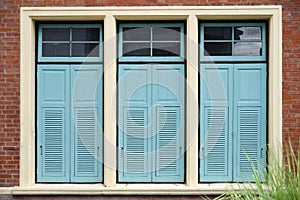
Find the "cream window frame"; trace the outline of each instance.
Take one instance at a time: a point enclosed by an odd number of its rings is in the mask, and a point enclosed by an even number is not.
[[[22,7],[20,13],[21,50],[20,67],[20,111],[21,128],[20,137],[20,182],[18,187],[6,188],[9,193],[17,195],[22,194],[111,194],[121,195],[126,194],[139,194],[152,195],[162,194],[166,195],[215,194],[221,194],[229,187],[238,185],[221,183],[209,184],[199,183],[198,178],[198,107],[193,103],[198,101],[198,70],[194,67],[198,65],[198,56],[192,55],[198,55],[198,32],[199,20],[267,20],[269,24],[268,71],[269,78],[268,89],[268,135],[270,147],[275,151],[279,158],[281,157],[282,131],[282,17],[281,6],[198,6],[163,7]],[[187,143],[186,158],[186,182],[182,184],[121,184],[117,183],[116,171],[117,167],[116,147],[117,143],[116,120],[115,112],[116,108],[116,96],[113,91],[117,83],[116,77],[117,67],[116,57],[117,53],[116,44],[117,20],[185,20],[187,28],[187,46],[186,50],[187,60],[187,84],[190,89],[187,93],[186,122],[186,139]],[[36,77],[35,66],[35,22],[48,20],[67,21],[88,21],[99,20],[104,21],[103,27],[104,31],[104,138],[104,184],[39,184],[35,183],[36,169],[35,163],[36,155],[35,142],[36,132],[35,125],[36,121],[35,116],[36,104],[35,99],[35,81]]]

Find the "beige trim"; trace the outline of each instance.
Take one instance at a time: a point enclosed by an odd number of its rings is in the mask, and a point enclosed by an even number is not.
[[[239,190],[244,187],[255,188],[255,185],[251,184],[233,184],[215,183],[213,184],[202,184],[196,187],[190,187],[186,185],[182,184],[133,184],[129,185],[125,184],[118,184],[114,187],[106,187],[101,184],[72,184],[64,185],[63,187],[59,184],[50,185],[46,184],[37,184],[32,187],[27,187],[11,188],[11,194],[16,195],[77,195],[120,195],[118,194],[127,195],[219,195],[223,193],[229,189],[234,189]]]
[[[198,75],[199,77],[198,68],[198,54],[198,43],[195,41],[198,41],[198,31],[199,33],[198,24],[198,18],[194,15],[190,15],[187,20],[187,64],[187,68],[186,96],[187,94],[186,100],[187,104],[186,109],[186,154],[187,158],[186,167],[186,184],[189,186],[194,187],[198,185],[198,159],[199,161],[198,152],[198,122],[199,124],[198,115],[199,110],[198,105]]]
[[[20,186],[30,186],[34,185],[35,179],[35,124],[35,67],[35,32],[34,21],[29,17],[27,13],[23,12],[21,13],[20,28],[20,94],[20,126],[21,130],[20,143]]]
[[[198,73],[196,69],[198,50],[193,44],[198,44],[198,20],[232,19],[255,20],[263,19],[269,21],[269,46],[269,133],[269,142],[272,149],[280,155],[282,140],[282,63],[281,55],[282,51],[282,35],[281,6],[210,6],[196,7],[181,7],[25,7],[21,8],[21,59],[20,63],[21,91],[20,115],[21,121],[20,178],[20,186],[12,189],[12,194],[209,194],[222,193],[232,184],[198,184],[198,115],[197,102],[193,103],[193,98],[198,100]],[[175,185],[171,184],[149,184],[145,185],[139,184],[124,185],[116,183],[116,119],[115,115],[116,109],[116,48],[111,48],[116,46],[116,20],[130,20],[165,20],[170,19],[187,21],[187,56],[189,60],[187,64],[187,90],[186,133],[187,141],[186,164],[186,184]],[[105,43],[112,44],[104,46],[104,137],[104,159],[105,163],[104,172],[104,184],[85,185],[63,184],[48,185],[35,183],[35,24],[36,20],[104,20],[104,35]]]
[[[111,47],[117,47],[117,43],[116,34],[117,33],[116,26],[117,28],[116,21],[112,15],[108,15],[105,17],[104,24],[105,29],[104,36],[104,42],[105,40],[104,49],[104,87],[104,137],[104,163],[106,163],[104,166],[104,184],[107,186],[116,186],[116,175],[117,163],[116,165],[117,155],[116,157],[117,152],[116,147],[117,147],[116,118],[116,99],[117,83],[116,76],[117,68],[116,59],[117,53],[116,48]]]

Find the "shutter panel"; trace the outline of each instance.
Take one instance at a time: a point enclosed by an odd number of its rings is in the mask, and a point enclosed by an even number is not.
[[[235,148],[234,177],[234,181],[238,181],[242,182],[249,181],[254,181],[253,174],[253,168],[257,169],[261,172],[265,168],[266,162],[266,64],[239,64],[234,67],[234,74],[236,83],[234,86],[234,91],[235,95],[234,98],[234,129],[236,130],[234,134],[235,138]]]
[[[68,141],[70,140],[69,135],[69,109],[68,111],[69,103],[69,84],[68,86],[69,78],[68,66],[62,65],[57,65],[53,66],[47,65],[38,65],[38,85],[37,96],[38,112],[37,119],[38,123],[37,132],[38,141],[37,154],[38,159],[37,166],[37,182],[69,182],[69,171],[68,167],[69,163]]]
[[[150,67],[147,65],[119,65],[119,116],[119,167],[118,165],[119,173],[119,182],[148,182],[151,180],[150,151],[150,129],[148,116],[149,114],[148,109],[151,99],[151,85],[149,84],[151,79]]]
[[[232,181],[232,137],[230,133],[232,128],[231,124],[232,98],[232,65],[219,64],[219,65],[208,64],[206,65],[201,65],[201,76],[200,83],[201,87],[200,94],[200,165],[200,182],[217,182]]]
[[[153,182],[184,182],[184,105],[184,65],[170,65],[166,66],[162,65],[152,65],[153,88],[153,92],[152,96],[153,102],[152,104],[155,109],[152,118],[152,133],[154,137],[153,142],[154,155],[155,155],[154,161],[155,168],[153,174]]]
[[[101,65],[80,65],[82,66],[72,65],[71,68],[72,73],[71,88],[72,93],[71,96],[72,108],[73,110],[71,119],[72,131],[72,146],[71,150],[72,154],[72,163],[71,170],[72,168],[71,181],[74,182],[98,182],[102,181],[102,118],[101,114],[102,96],[102,81],[101,77],[102,67]]]

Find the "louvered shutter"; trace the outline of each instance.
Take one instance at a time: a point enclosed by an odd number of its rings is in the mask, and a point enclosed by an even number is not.
[[[152,129],[153,139],[154,159],[153,182],[184,182],[184,105],[184,65],[152,65],[153,88],[152,101],[153,109],[155,109],[152,118]]]
[[[234,75],[235,79],[234,90],[234,130],[235,142],[234,177],[234,181],[254,181],[252,173],[254,169],[258,169],[261,173],[266,164],[266,79],[266,64],[236,64],[234,68]]]
[[[149,84],[151,79],[151,71],[149,65],[119,65],[119,80],[118,84],[119,88],[119,150],[119,169],[118,173],[120,182],[149,182],[151,178],[150,141],[149,111],[148,107],[151,101],[151,85]]]
[[[69,162],[68,141],[70,140],[69,129],[69,94],[69,85],[68,83],[70,79],[69,74],[69,69],[67,65],[38,65],[38,78],[37,95],[38,97],[37,102],[38,106],[37,123],[37,139],[38,137],[37,155],[38,159],[37,164],[37,182],[69,182]]]
[[[201,120],[200,129],[200,181],[205,182],[217,182],[232,181],[232,138],[231,134],[232,104],[232,65],[220,64],[216,65],[210,64],[203,65],[201,67],[201,76],[200,83],[201,87],[200,94],[200,122]]]
[[[72,134],[71,153],[72,156],[71,161],[71,182],[98,182],[102,181],[102,126],[102,117],[101,113],[102,97],[102,65],[71,65],[71,100],[72,104],[71,123]]]

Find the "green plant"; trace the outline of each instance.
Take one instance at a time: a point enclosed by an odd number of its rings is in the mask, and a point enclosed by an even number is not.
[[[255,183],[243,184],[238,184],[237,188],[232,188],[225,194],[218,198],[224,200],[226,199],[243,200],[300,200],[300,157],[299,153],[300,149],[299,147],[297,155],[290,144],[289,147],[286,151],[285,158],[283,162],[277,158],[273,155],[271,155],[274,164],[268,167],[268,170],[265,174],[265,180],[263,181],[258,171],[253,168],[253,174],[255,178]]]

